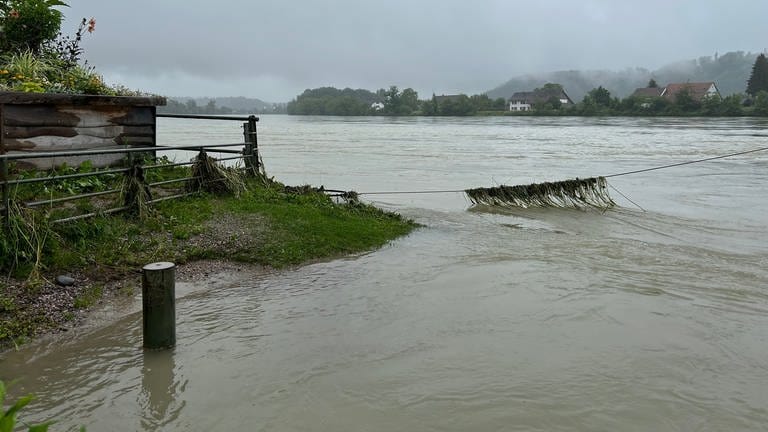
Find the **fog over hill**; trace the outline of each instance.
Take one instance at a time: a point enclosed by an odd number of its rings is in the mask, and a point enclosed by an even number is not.
[[[759,54],[736,51],[721,55],[705,56],[694,59],[672,63],[655,70],[651,70],[640,67],[617,70],[566,70],[518,76],[485,93],[491,98],[508,98],[514,93],[520,91],[529,91],[548,83],[558,83],[562,85],[570,97],[576,102],[581,101],[586,93],[600,85],[609,90],[612,96],[622,98],[629,96],[637,87],[645,87],[652,77],[661,87],[672,82],[691,82],[714,81],[723,96],[744,92],[755,60]],[[236,97],[171,97],[173,101],[183,105],[193,100],[201,109],[213,100],[218,108],[227,107],[234,112],[247,113],[284,112],[286,104],[266,102],[256,98]],[[169,112],[184,108],[170,104],[162,110]],[[427,99],[431,95],[420,93],[420,99]]]
[[[654,78],[661,87],[671,82],[691,82],[714,81],[723,96],[736,93],[743,93],[755,60],[758,54],[739,51],[721,55],[707,56],[670,64],[653,71],[642,68],[630,68],[618,71],[602,70],[592,70],[582,71],[574,70],[550,72],[541,74],[530,74],[516,77],[486,93],[492,98],[504,97],[508,98],[515,92],[532,90],[549,82],[561,84],[574,101],[581,101],[585,94],[595,87],[602,86],[610,91],[612,96],[623,98],[629,95],[638,87],[645,87],[650,79]]]

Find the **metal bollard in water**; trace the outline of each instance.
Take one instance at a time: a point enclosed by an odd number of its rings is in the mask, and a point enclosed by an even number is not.
[[[151,349],[171,348],[176,344],[175,325],[175,264],[168,262],[157,262],[143,266],[142,279],[143,332],[144,348]]]

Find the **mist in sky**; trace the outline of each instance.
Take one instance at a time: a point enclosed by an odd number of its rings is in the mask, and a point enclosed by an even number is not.
[[[70,0],[63,31],[72,34],[81,18],[96,17],[96,31],[84,37],[85,58],[110,82],[166,96],[247,96],[273,102],[286,102],[307,88],[327,86],[375,89],[389,86],[412,87],[423,97],[433,94],[477,93],[489,90],[516,75],[567,69],[621,69],[638,66],[652,69],[675,61],[731,51],[763,51],[768,45],[768,0],[717,1],[713,0],[541,0],[533,1],[495,0],[459,1],[455,0],[319,1],[264,0],[221,0],[213,3],[194,0],[134,0],[127,2],[96,0]]]

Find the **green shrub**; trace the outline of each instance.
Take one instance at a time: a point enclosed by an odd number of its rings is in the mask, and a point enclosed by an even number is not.
[[[38,54],[44,44],[55,39],[59,33],[63,16],[61,12],[55,8],[68,5],[58,0],[0,0],[0,48],[0,52],[19,51],[29,50]]]
[[[73,37],[64,35],[60,31],[63,16],[61,11],[56,8],[68,5],[59,0],[0,0],[0,90],[7,90],[25,92],[42,92],[80,94],[96,94],[117,96],[128,95],[134,96],[139,93],[119,86],[113,88],[105,84],[103,78],[84,62],[80,62],[83,51],[80,45],[83,36],[94,31],[96,22],[94,18],[82,20]]]

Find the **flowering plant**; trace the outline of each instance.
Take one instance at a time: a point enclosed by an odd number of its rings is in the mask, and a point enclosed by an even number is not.
[[[0,90],[7,90],[29,92],[43,92],[116,95],[135,94],[121,87],[114,88],[106,85],[100,75],[85,61],[80,62],[84,50],[79,46],[83,37],[95,31],[96,20],[83,18],[74,36],[68,36],[59,32],[63,14],[56,8],[68,6],[63,2],[58,0],[0,0]]]

